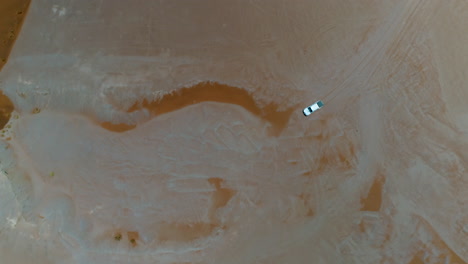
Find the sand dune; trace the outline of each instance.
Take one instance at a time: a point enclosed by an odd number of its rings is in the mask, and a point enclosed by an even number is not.
[[[5,263],[220,263],[226,264],[273,263],[468,263],[466,199],[468,147],[467,139],[468,55],[468,4],[463,1],[410,0],[406,1],[304,1],[254,0],[146,1],[102,0],[58,1],[33,0],[28,10],[17,8],[25,18],[22,28],[9,42],[13,47],[0,74],[1,91],[0,194],[0,255]],[[303,116],[302,109],[320,99],[326,106],[308,117]]]

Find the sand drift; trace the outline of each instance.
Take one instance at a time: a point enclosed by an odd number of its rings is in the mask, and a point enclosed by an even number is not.
[[[468,150],[466,113],[468,37],[468,5],[462,1],[391,1],[383,2],[353,1],[145,1],[141,0],[59,1],[34,0],[30,6],[13,49],[0,74],[3,112],[0,153],[0,254],[5,263],[219,263],[466,263],[468,216],[465,209]],[[303,108],[320,99],[327,105],[305,119]]]

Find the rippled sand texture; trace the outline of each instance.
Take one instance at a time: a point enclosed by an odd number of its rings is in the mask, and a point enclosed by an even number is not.
[[[207,0],[192,1],[56,0],[33,0],[13,51],[0,74],[1,89],[16,108],[2,131],[0,159],[0,255],[4,263],[162,263],[166,264],[369,263],[466,263],[468,256],[467,172],[468,92],[468,4],[464,1],[413,0],[389,1],[311,1],[249,0],[229,1]],[[322,99],[324,108],[308,117],[302,115],[303,107]]]

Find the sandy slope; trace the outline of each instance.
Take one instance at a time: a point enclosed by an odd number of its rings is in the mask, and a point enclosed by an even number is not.
[[[0,253],[10,263],[299,263],[466,263],[468,223],[466,212],[466,161],[468,157],[466,105],[468,58],[468,5],[462,1],[411,0],[407,1],[214,1],[126,1],[122,0],[82,1],[56,1],[34,0],[30,7],[22,32],[0,76],[3,91],[15,105],[15,112],[3,131],[0,159]],[[326,107],[305,119],[302,108],[320,99]]]

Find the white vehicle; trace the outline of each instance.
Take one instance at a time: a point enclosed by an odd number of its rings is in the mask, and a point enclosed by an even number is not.
[[[323,107],[324,103],[323,105],[322,101],[318,101],[316,102],[303,110],[303,114],[306,116],[308,116],[312,113],[318,110]]]

